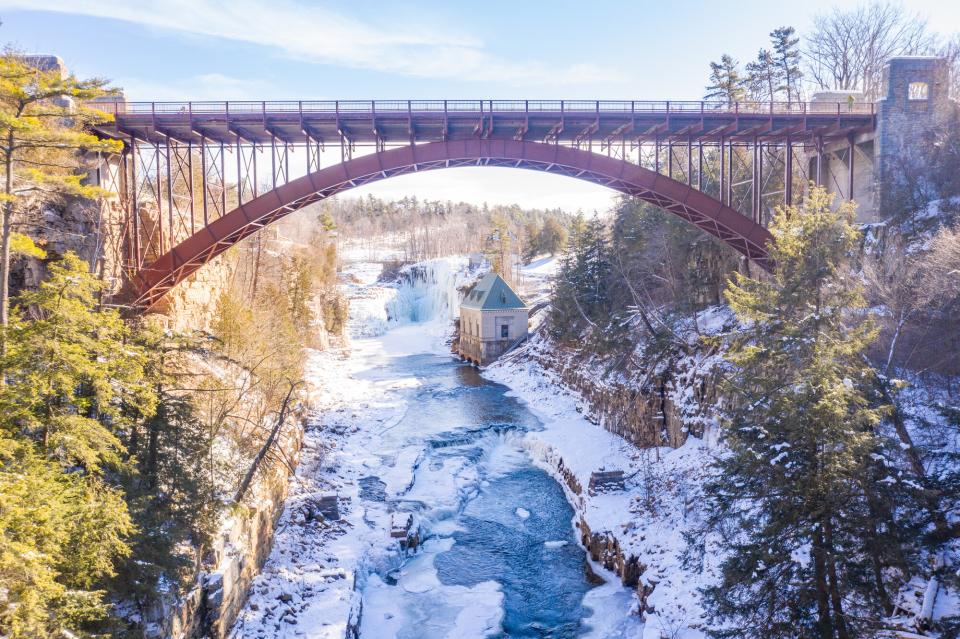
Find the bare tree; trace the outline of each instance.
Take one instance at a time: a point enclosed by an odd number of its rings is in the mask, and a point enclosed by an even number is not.
[[[877,99],[881,92],[883,66],[894,56],[925,54],[935,51],[938,37],[928,29],[927,21],[917,14],[907,12],[901,4],[877,1],[852,9],[842,10],[838,8],[815,16],[813,30],[806,39],[805,53],[808,76],[818,89],[861,90],[869,100]]]
[[[940,45],[936,54],[950,59],[951,69],[951,78],[950,95],[955,99],[960,100],[960,33],[956,33]]]

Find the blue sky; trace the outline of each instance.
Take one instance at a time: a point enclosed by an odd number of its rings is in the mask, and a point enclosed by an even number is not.
[[[453,98],[701,99],[709,62],[727,51],[744,62],[767,44],[767,33],[780,25],[794,25],[802,35],[815,13],[837,6],[854,6],[856,2],[811,0],[801,3],[750,0],[734,2],[570,0],[403,1],[217,0],[0,0],[0,40],[25,51],[59,54],[79,76],[108,76],[134,100]],[[386,181],[363,191],[390,197],[412,192],[424,197],[591,209],[605,209],[611,196],[605,189],[558,177],[503,169],[459,169]],[[948,33],[960,31],[960,3],[955,0],[913,0],[904,6],[928,18],[933,28]]]

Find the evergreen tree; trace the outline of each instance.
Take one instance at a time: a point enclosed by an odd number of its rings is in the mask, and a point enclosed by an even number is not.
[[[708,485],[708,527],[720,528],[727,557],[721,565],[721,583],[704,591],[715,637],[743,639],[841,639],[875,636],[866,619],[883,614],[883,565],[892,558],[879,556],[879,547],[896,554],[899,542],[896,528],[877,524],[884,498],[874,490],[884,460],[885,442],[873,431],[881,414],[867,402],[873,372],[860,356],[875,334],[861,312],[865,304],[858,281],[849,270],[848,260],[859,243],[852,202],[833,208],[830,194],[815,187],[800,207],[779,207],[770,229],[776,241],[770,248],[775,268],[770,278],[752,279],[737,273],[725,293],[743,328],[733,338],[728,358],[734,368],[726,389],[733,405],[722,436],[730,452],[716,463],[716,479]]]
[[[143,380],[146,357],[114,310],[96,310],[95,302],[100,283],[89,273],[86,263],[70,252],[63,259],[50,265],[50,277],[36,290],[21,294],[11,317],[8,346],[2,362],[8,383],[0,388],[0,538],[0,635],[14,638],[60,636],[76,631],[106,614],[100,585],[115,572],[114,562],[129,553],[128,539],[134,528],[121,492],[110,483],[126,467],[121,436],[131,426],[133,414],[152,414],[157,398]]]
[[[566,244],[568,235],[567,231],[556,217],[549,217],[543,222],[543,227],[540,234],[539,243],[540,250],[554,256],[561,252],[564,248]]]
[[[494,215],[491,220],[491,229],[486,239],[484,253],[491,265],[492,270],[508,281],[512,280],[510,271],[511,237],[507,221],[502,215]]]
[[[783,90],[781,70],[774,59],[773,55],[769,50],[761,49],[758,54],[757,59],[746,64],[746,70],[748,75],[747,80],[751,96],[755,101],[775,101],[779,93]]]
[[[773,56],[778,70],[778,74],[782,81],[782,87],[786,94],[787,102],[791,103],[800,99],[800,84],[802,77],[800,65],[799,37],[795,37],[795,29],[791,27],[781,27],[774,30],[770,35],[773,47]]]
[[[609,240],[606,227],[598,217],[594,216],[587,224],[580,241],[577,269],[573,276],[579,291],[579,298],[587,316],[596,323],[603,323],[609,319],[611,307],[610,281],[612,269]]]
[[[112,590],[130,596],[144,612],[155,603],[164,590],[161,581],[182,588],[190,583],[197,560],[209,543],[222,505],[216,494],[217,486],[207,477],[205,463],[212,444],[209,433],[197,415],[192,396],[176,388],[177,377],[182,373],[181,353],[197,349],[199,345],[175,336],[169,338],[158,331],[142,331],[140,340],[150,355],[145,377],[153,385],[159,400],[156,412],[151,415],[139,414],[140,418],[128,432],[125,443],[136,465],[124,478],[125,495],[136,529],[130,540],[131,554],[119,564],[116,577],[112,581]]]
[[[541,249],[542,229],[535,221],[528,221],[524,228],[524,243],[523,258],[526,263],[529,263],[541,253]]]
[[[9,321],[9,283],[11,244],[13,240],[13,217],[16,205],[28,194],[37,192],[64,193],[89,197],[101,194],[101,189],[81,183],[82,175],[75,170],[79,165],[79,151],[117,152],[123,148],[120,141],[100,139],[88,131],[89,124],[108,120],[110,115],[84,105],[88,101],[107,94],[106,81],[101,79],[79,80],[73,76],[62,77],[58,69],[42,70],[28,63],[23,56],[10,50],[0,55],[0,163],[6,177],[0,197],[3,203],[2,228],[0,232],[0,351],[4,347],[5,331]]]
[[[561,261],[552,296],[551,325],[551,335],[562,340],[578,339],[587,333],[598,343],[610,337],[609,328],[611,321],[613,295],[610,287],[612,279],[612,266],[609,241],[606,228],[596,216],[587,223],[578,215],[571,238],[569,249]]]
[[[96,310],[96,296],[102,284],[89,272],[86,262],[68,252],[61,260],[50,265],[50,277],[35,290],[22,293],[10,332],[11,339],[3,363],[8,375],[8,384],[0,390],[0,413],[10,427],[35,439],[43,455],[59,461],[66,467],[79,466],[91,473],[101,473],[107,467],[115,468],[120,464],[123,446],[117,434],[129,425],[123,407],[130,405],[139,406],[143,413],[152,413],[157,399],[143,381],[145,353],[130,342],[130,332],[115,310]]]
[[[727,54],[723,54],[719,63],[711,62],[710,84],[706,88],[705,100],[721,100],[732,106],[735,102],[743,100],[745,80],[740,76],[739,63]]]

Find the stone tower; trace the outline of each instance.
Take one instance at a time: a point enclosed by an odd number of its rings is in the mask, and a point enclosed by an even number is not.
[[[874,170],[879,189],[881,215],[884,214],[884,189],[895,183],[902,163],[919,152],[925,139],[936,128],[945,124],[957,108],[957,103],[949,97],[950,77],[950,66],[947,58],[924,56],[893,57],[885,66],[883,74],[883,95],[876,103],[877,123],[874,144]]]

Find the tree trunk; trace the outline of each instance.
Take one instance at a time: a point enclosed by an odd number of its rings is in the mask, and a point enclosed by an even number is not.
[[[868,552],[870,556],[873,574],[874,584],[886,614],[892,614],[893,606],[883,580],[883,563],[876,547],[876,541],[879,537],[878,525],[882,517],[880,503],[870,484],[875,478],[871,475],[867,482],[864,482],[864,490],[866,495],[871,523],[871,531],[873,539],[870,543]]]
[[[827,558],[827,564],[830,596],[838,639],[849,639],[849,635],[846,627],[842,605],[842,599],[839,589],[839,581],[837,573],[835,555],[835,550],[833,542],[833,529],[832,522],[826,517],[824,526],[825,542],[825,547]]]
[[[2,240],[0,240],[0,358],[6,355],[7,330],[9,323],[9,305],[10,249],[12,230],[13,202],[8,201],[4,203],[2,226]],[[5,163],[5,178],[4,193],[8,198],[12,196],[13,184],[12,169],[13,135],[12,128],[8,135]],[[0,368],[0,385],[6,385],[5,372]]]
[[[821,639],[834,639],[833,627],[830,610],[829,595],[826,573],[826,565],[822,526],[814,531],[812,552],[814,563],[814,578],[818,617],[817,628]]]
[[[281,406],[277,420],[267,439],[254,458],[238,489],[234,499],[234,503],[239,503],[244,496],[260,464],[273,444],[284,424],[289,407],[289,403],[298,384],[291,383],[290,388]]]

